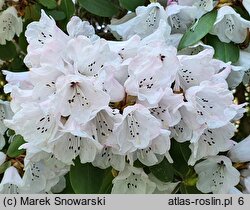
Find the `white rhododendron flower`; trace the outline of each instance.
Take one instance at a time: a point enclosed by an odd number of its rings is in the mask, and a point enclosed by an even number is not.
[[[229,154],[230,159],[234,162],[249,162],[250,160],[250,155],[249,151],[250,143],[250,136],[249,136],[240,142],[236,144],[230,149]]]
[[[222,70],[225,70],[226,68],[230,69],[230,66],[218,60],[214,59],[213,58],[214,50],[212,49],[206,49],[202,51],[195,55],[179,55],[178,57],[180,61],[181,67],[178,72],[178,76],[176,80],[176,85],[178,85],[179,84],[181,88],[185,90],[193,86],[199,85],[202,81],[206,80],[210,80],[215,74]]]
[[[5,0],[0,0],[0,9],[1,11],[4,4]]]
[[[164,128],[168,128],[178,124],[181,119],[181,115],[177,107],[183,102],[183,98],[181,94],[174,94],[172,90],[173,89],[167,88],[165,91],[165,92],[161,99],[158,103],[157,106],[153,106],[150,110],[151,114],[161,121]]]
[[[178,4],[180,5],[189,6],[194,6],[198,9],[196,9],[197,17],[198,18],[202,16],[204,14],[212,10],[214,6],[214,1],[212,0],[178,0]]]
[[[233,136],[236,129],[235,126],[230,123],[222,127],[213,129],[206,129],[201,135],[197,142],[193,142],[189,147],[191,148],[192,152],[192,153],[189,160],[189,164],[194,165],[196,161],[204,157],[215,155],[217,155],[219,152],[226,151],[231,148],[233,144],[230,140]]]
[[[10,107],[10,103],[8,101],[4,101],[0,100],[0,134],[4,134],[4,133],[7,129],[6,125],[5,127],[4,121],[5,119],[9,119],[12,118],[13,114],[13,113]]]
[[[39,145],[43,147],[45,148],[43,149],[49,150],[49,149],[45,143],[54,138],[55,135],[58,130],[58,117],[56,118],[52,113],[48,112],[40,107],[38,104],[33,103],[29,103],[22,106],[24,107],[13,116],[12,120],[5,120],[5,124],[10,128],[16,131],[16,133],[22,135],[27,142],[34,142],[35,145]]]
[[[77,37],[81,35],[85,36],[89,38],[93,41],[97,40],[99,37],[95,34],[95,30],[93,26],[87,21],[82,21],[79,17],[73,16],[67,25],[67,31],[70,37],[75,38],[73,37]]]
[[[0,45],[2,45],[6,44],[6,41],[8,41],[12,40],[15,35],[19,36],[23,29],[23,25],[22,20],[21,18],[17,16],[17,12],[15,8],[14,7],[10,7],[0,13]]]
[[[48,191],[59,182],[61,176],[65,175],[68,171],[69,167],[57,159],[50,153],[45,152],[41,150],[37,147],[29,143],[22,145],[21,148],[25,148],[27,150],[27,154],[24,161],[25,165],[25,169],[24,167],[25,172],[23,176],[23,181],[25,184],[26,190],[30,193],[37,193],[45,191],[45,192]]]
[[[52,151],[56,158],[61,161],[67,164],[73,164],[72,160],[76,158],[79,155],[82,163],[91,162],[95,159],[96,154],[102,149],[102,145],[94,138],[83,131],[81,131],[81,127],[75,122],[71,119],[67,121],[68,122],[64,125],[64,129],[60,129],[60,133],[59,131],[56,136],[52,139],[50,141],[53,146],[53,150]],[[64,153],[61,152],[63,149]]]
[[[121,171],[123,171],[125,166],[125,155],[122,155],[116,154],[112,151],[114,151],[118,152],[113,148],[108,146],[104,146],[100,153],[97,154],[94,161],[92,163],[93,165],[102,169],[105,169],[111,166],[116,170]]]
[[[197,174],[198,174],[198,178],[197,187],[201,192],[206,193],[212,192],[213,193],[228,193],[230,189],[239,183],[240,179],[240,175],[239,171],[234,168],[230,159],[224,156],[209,156],[207,159],[197,164],[194,168]]]
[[[128,152],[133,152],[138,149],[144,149],[148,147],[151,143],[153,139],[160,135],[161,124],[155,117],[151,115],[149,110],[145,107],[141,105],[137,104],[133,106],[129,106],[124,109],[122,122],[118,123],[116,126],[115,131],[108,140],[107,145],[117,145],[120,154],[125,154]]]
[[[177,58],[175,55],[175,49],[170,47],[164,49],[160,43],[151,44],[141,48],[141,50],[138,54],[130,63],[128,67],[129,78],[126,81],[124,85],[127,93],[134,96],[138,96],[138,99],[142,101],[146,101],[151,104],[157,104],[164,94],[165,89],[169,87],[174,80],[177,71],[179,67],[179,63]]]
[[[152,166],[159,163],[163,160],[163,159],[165,155],[168,160],[168,161],[172,163],[173,161],[168,152],[170,149],[170,141],[169,134],[170,136],[170,131],[166,130],[161,130],[161,134],[154,139],[153,138],[151,145],[147,147],[144,149],[139,149],[134,152],[127,155],[128,160],[132,163],[137,159],[142,163],[147,166]]]
[[[132,36],[136,34],[143,38],[149,35],[155,31],[158,28],[160,20],[164,20],[167,24],[167,15],[163,7],[158,3],[152,3],[145,7],[143,6],[137,7],[135,15],[129,14],[122,19],[117,21],[113,20],[109,26],[112,32],[115,32],[125,40],[129,39]],[[168,27],[170,28],[169,24]]]
[[[154,192],[152,193],[155,194],[171,194],[177,186],[180,183],[178,182],[163,182],[158,179],[151,173],[149,174],[148,175],[149,179],[155,183],[156,184],[156,188]]]
[[[7,168],[5,172],[2,180],[0,184],[0,193],[3,194],[18,194],[22,192],[22,188],[24,187],[24,182],[20,176],[16,168],[12,166],[8,168]]]
[[[10,103],[9,102],[0,100],[0,149],[2,149],[4,147],[5,143],[4,134],[7,129],[6,125],[4,124],[4,120],[7,119],[11,119],[13,115],[13,113],[10,107]]]
[[[219,82],[217,83],[208,81],[204,81],[198,86],[194,86],[188,89],[186,93],[186,98],[188,102],[191,102],[195,110],[198,115],[197,118],[197,122],[201,124],[206,123],[209,128],[215,128],[223,126],[229,123],[234,117],[237,113],[234,108],[230,107],[233,103],[233,96],[231,92],[227,88],[226,82]]]
[[[192,25],[196,18],[196,13],[197,9],[195,7],[176,5],[178,4],[172,4],[167,7],[166,10],[168,17],[168,22],[171,27],[171,32],[172,34],[177,33],[185,33],[188,27]]]
[[[51,57],[54,61],[56,56],[55,54],[59,53],[60,51],[68,40],[68,36],[59,28],[57,27],[55,22],[52,18],[48,17],[44,11],[42,9],[40,21],[36,22],[36,21],[33,22],[27,26],[27,30],[25,31],[25,35],[29,44],[27,48],[28,53],[25,58],[24,60],[25,64],[29,67],[39,67],[41,59],[43,59],[43,56],[41,56],[43,53],[54,52],[52,57]],[[46,56],[46,59],[49,59],[49,56]]]
[[[107,142],[110,136],[115,134],[114,133],[116,132],[115,128],[118,124],[122,122],[122,116],[117,109],[112,109],[108,107],[98,112],[94,118],[86,124],[83,126],[85,131],[95,140],[96,140],[102,144],[102,145],[106,145]]]
[[[234,9],[232,7],[228,6],[223,6],[225,7],[221,7],[218,11],[217,17],[213,27],[210,33],[218,36],[221,41],[224,42],[228,43],[232,41],[236,43],[242,43],[246,38],[248,29],[250,26],[250,21],[248,21],[241,17],[240,14],[236,13]]]
[[[236,67],[236,71],[238,70],[239,73],[236,75],[232,75],[230,79],[233,80],[235,86],[239,85],[240,81],[241,82],[246,85],[250,83],[250,65],[249,61],[250,57],[250,47],[245,48],[247,49],[241,50],[240,49],[240,54],[239,59],[236,64],[235,62]]]
[[[246,169],[244,169],[240,171],[241,173],[241,178],[240,183],[242,184],[243,188],[243,193],[248,194],[250,193],[250,165],[248,162],[246,166],[245,168]]]
[[[242,3],[245,8],[248,12],[250,15],[250,1],[248,0],[243,0]]]
[[[244,179],[244,184],[245,188],[244,193],[249,194],[250,192],[250,176],[248,176],[248,177]]]
[[[5,162],[6,158],[6,154],[2,152],[0,152],[0,166]]]
[[[141,168],[136,168],[129,165],[126,165],[125,169],[123,171],[119,172],[118,176],[114,178],[113,183],[112,193],[115,194],[149,194],[155,191],[156,185],[154,182],[150,181],[149,177],[147,176]]]
[[[81,123],[85,123],[94,117],[96,113],[97,113],[102,109],[108,106],[109,96],[103,91],[95,87],[93,83],[89,79],[75,75],[69,75],[66,77],[62,77],[58,79],[56,83],[56,87],[58,91],[55,96],[61,114],[65,117],[71,115],[77,122]]]

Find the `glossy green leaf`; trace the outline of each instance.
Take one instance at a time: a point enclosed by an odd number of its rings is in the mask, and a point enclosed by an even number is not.
[[[215,10],[212,11],[206,14],[199,19],[198,23],[194,23],[197,25],[195,27],[192,25],[185,33],[180,41],[178,48],[180,50],[196,43],[204,37],[211,29],[212,28],[217,16],[217,11]]]
[[[51,16],[53,17],[53,19],[57,21],[64,20],[66,17],[65,13],[63,11],[53,10],[47,10],[46,13]]]
[[[225,62],[229,62],[230,61],[234,63],[238,61],[239,57],[240,50],[238,46],[238,45],[235,44],[231,42],[232,43],[227,43],[221,42],[217,36],[209,35],[207,38],[207,43],[213,47],[215,51],[214,57],[221,60]]]
[[[115,15],[118,11],[118,9],[115,5],[114,3],[113,3],[109,0],[78,0],[81,6],[89,12],[98,16],[105,17],[111,17]]]
[[[113,187],[112,183],[113,177],[114,179],[112,172],[111,173],[111,168],[107,168],[109,169],[103,170],[105,171],[101,186],[100,187],[99,192],[97,193],[104,194],[110,194],[112,189],[112,185]]]
[[[74,15],[75,11],[75,7],[74,3],[70,0],[62,0],[61,3],[58,8],[61,12],[62,10],[66,16],[67,20],[68,20]]]
[[[191,154],[191,150],[189,148],[189,144],[188,142],[180,143],[174,140],[171,143],[171,148],[169,152],[174,162],[173,165],[175,174],[178,176],[180,176],[182,178],[186,177],[190,170],[190,168],[187,163],[189,158]]]
[[[39,3],[45,7],[49,9],[53,9],[57,7],[57,2],[54,0],[38,0]]]
[[[119,0],[121,7],[122,7],[130,11],[135,11],[135,9],[139,6],[140,6],[144,5],[145,1],[146,0],[131,0],[133,1],[129,0]]]
[[[26,143],[25,142],[22,136],[20,135],[15,135],[13,138],[13,139],[8,149],[6,154],[10,157],[13,158],[18,156],[24,153],[26,151],[23,149],[20,150],[18,149],[22,144]]]
[[[88,163],[84,164],[80,163],[79,157],[74,161],[75,165],[71,166],[70,173],[70,179],[71,185],[75,193],[80,194],[90,194],[105,193],[109,192],[109,188],[111,188],[113,178],[110,169],[104,170],[93,166],[92,164]]]
[[[66,181],[66,186],[62,192],[59,193],[61,194],[74,194],[75,193],[71,185],[69,173],[68,173],[64,176]]]
[[[19,36],[18,42],[19,46],[24,53],[27,53],[27,49],[28,43],[26,39],[25,34],[23,31]]]
[[[0,166],[0,174],[4,173],[6,169],[10,167],[11,165],[11,161],[8,161],[4,163]]]
[[[0,59],[3,60],[7,60],[5,61],[13,59],[16,55],[17,54],[16,49],[16,48],[13,42],[9,41],[7,41],[5,45],[0,45]]]
[[[172,181],[174,176],[174,172],[172,164],[171,165],[165,157],[159,164],[149,167],[150,171],[152,172],[155,177],[164,182],[170,182]]]
[[[250,20],[250,16],[247,10],[243,7],[239,5],[234,5],[234,9],[237,13],[241,15],[241,17],[247,20]]]
[[[138,160],[134,161],[133,166],[138,168],[142,168],[146,166],[144,165],[137,159]]]
[[[9,70],[13,72],[22,72],[27,71],[27,68],[23,62],[23,59],[18,56],[16,56],[12,61],[9,67]]]

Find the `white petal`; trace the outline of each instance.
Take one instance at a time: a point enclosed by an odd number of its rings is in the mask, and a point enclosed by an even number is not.
[[[244,140],[233,146],[230,150],[228,156],[229,154],[230,159],[234,162],[246,162],[250,161],[250,155],[249,151],[250,145],[250,136],[249,136],[244,139]]]
[[[112,194],[149,194],[153,192],[155,190],[156,184],[149,180],[148,176],[145,173],[142,168],[135,168],[127,164],[124,170],[124,171],[119,172],[119,175],[115,178],[113,179],[113,183]]]
[[[213,193],[228,193],[231,188],[238,184],[240,176],[240,175],[239,171],[234,168],[230,159],[224,156],[210,156],[205,160],[199,163],[195,166],[195,170],[198,175],[198,178],[197,187],[201,192],[206,193],[212,192]]]
[[[6,154],[2,152],[0,152],[0,166],[5,162],[6,158]]]

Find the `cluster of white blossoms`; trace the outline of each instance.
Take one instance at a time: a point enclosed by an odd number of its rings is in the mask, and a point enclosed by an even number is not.
[[[213,1],[206,0],[194,1],[179,1],[170,2],[165,10],[159,3],[152,3],[146,7],[138,7],[135,14],[131,13],[121,20],[113,20],[109,28],[120,41],[108,41],[97,36],[92,25],[74,16],[67,25],[67,34],[57,27],[55,21],[43,12],[39,21],[29,24],[25,33],[28,43],[28,53],[24,61],[31,71],[20,73],[4,72],[8,83],[5,87],[5,92],[11,94],[10,106],[14,117],[4,120],[6,126],[22,136],[27,143],[21,146],[26,152],[24,163],[24,174],[21,178],[18,172],[13,166],[7,169],[0,185],[0,192],[30,192],[35,193],[56,192],[65,186],[64,176],[75,158],[79,156],[81,163],[91,162],[94,166],[104,169],[111,166],[120,173],[113,180],[112,193],[171,193],[179,182],[167,183],[161,182],[152,174],[148,174],[141,168],[134,167],[134,163],[137,159],[146,166],[152,166],[159,163],[166,157],[169,162],[173,162],[169,152],[172,141],[184,142],[189,140],[192,153],[188,161],[189,165],[193,166],[198,176],[197,188],[204,193],[228,193],[237,191],[235,187],[240,181],[245,188],[244,192],[249,192],[249,168],[239,172],[231,162],[242,163],[250,161],[248,149],[242,143],[236,144],[231,140],[236,129],[233,122],[241,118],[245,111],[244,104],[238,105],[234,103],[234,96],[228,85],[228,79],[232,72],[232,65],[213,58],[214,51],[212,47],[200,43],[177,53],[176,47],[185,31],[194,21],[213,9]],[[212,33],[217,35],[221,40],[239,42],[244,41],[250,22],[243,20],[228,6],[220,8]],[[229,80],[232,85],[243,80],[250,81],[243,75],[250,67],[243,63],[236,64],[242,68],[238,71],[243,72],[240,81]],[[222,155],[218,153],[230,151],[229,154]],[[1,159],[5,159],[4,154],[0,154]],[[249,137],[246,141],[249,146]]]
[[[2,45],[6,44],[6,41],[11,41],[15,35],[19,36],[23,29],[23,24],[22,20],[17,14],[17,10],[12,6],[2,11],[1,11],[4,4],[4,1],[1,0],[0,3],[0,45]]]

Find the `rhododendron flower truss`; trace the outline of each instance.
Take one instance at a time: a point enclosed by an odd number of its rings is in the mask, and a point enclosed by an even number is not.
[[[0,94],[0,193],[86,193],[147,194],[199,192],[204,193],[250,193],[250,165],[248,128],[249,100],[250,56],[249,37],[250,19],[248,13],[250,9],[248,0],[236,1],[193,0],[143,1],[111,1],[111,7],[106,15],[107,4],[95,4],[92,9],[86,7],[84,1],[31,1],[23,11],[20,7],[21,1],[0,1],[0,67],[2,71],[0,86],[4,86],[5,95]],[[34,18],[28,9],[33,10],[33,5],[37,10]],[[94,7],[99,7],[98,12],[94,11]],[[56,2],[55,10],[51,7]],[[59,14],[66,14],[63,19]],[[135,8],[140,2],[144,3]]]

